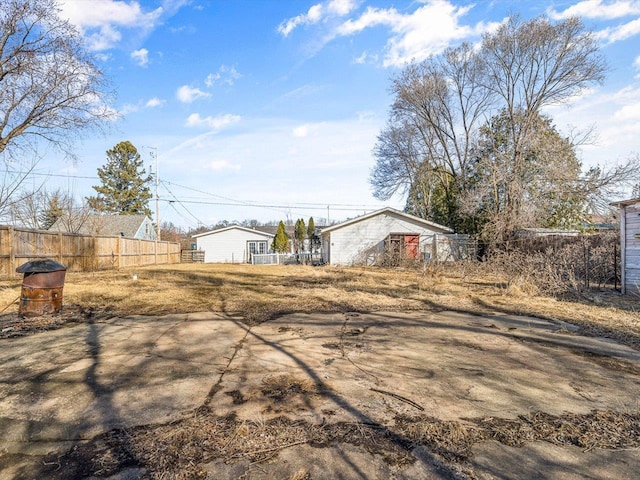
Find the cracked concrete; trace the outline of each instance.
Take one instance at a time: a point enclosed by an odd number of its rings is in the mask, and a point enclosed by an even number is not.
[[[233,413],[240,419],[263,421],[283,415],[313,423],[352,421],[391,425],[397,415],[425,415],[447,421],[491,417],[512,418],[538,410],[555,415],[565,412],[587,413],[595,409],[638,412],[640,394],[640,352],[606,339],[580,336],[575,326],[537,319],[500,315],[480,317],[452,312],[416,312],[357,314],[293,314],[250,328],[238,319],[213,313],[117,318],[0,341],[0,479],[14,479],[18,464],[38,460],[39,455],[68,447],[114,428],[167,423],[191,414],[195,408],[206,404],[221,416]],[[632,478],[640,468],[638,451],[593,451],[583,454],[576,449],[537,442],[518,449],[488,441],[474,447],[473,471],[480,478],[516,478],[514,467],[506,464],[508,458],[521,458],[531,475],[549,478],[592,478]],[[302,445],[281,453],[273,462],[258,471],[240,462],[228,465],[214,462],[206,466],[213,478],[230,478],[246,473],[251,478],[273,478],[274,473],[306,468],[313,478],[333,478],[342,470],[344,478],[442,478],[423,461],[399,472],[384,465],[383,460],[354,446],[319,449]],[[285,376],[315,385],[314,394],[297,393],[278,401],[264,394],[265,382]],[[595,474],[590,468],[601,459],[603,463]]]

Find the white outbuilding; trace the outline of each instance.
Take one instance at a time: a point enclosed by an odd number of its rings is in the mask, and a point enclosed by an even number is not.
[[[620,233],[621,255],[621,277],[622,293],[640,295],[640,198],[628,200],[618,202],[611,204],[620,208]]]
[[[331,265],[368,265],[380,263],[388,255],[399,255],[408,260],[449,260],[457,256],[456,245],[462,244],[467,245],[468,237],[452,235],[453,231],[448,227],[390,208],[385,208],[323,229],[321,233],[323,261]]]
[[[204,261],[207,263],[250,263],[252,255],[269,253],[274,236],[273,234],[254,229],[235,225],[206,232],[192,236],[195,238],[198,250],[204,251]]]

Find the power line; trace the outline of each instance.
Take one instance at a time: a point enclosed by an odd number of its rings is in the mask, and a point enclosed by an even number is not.
[[[259,208],[275,209],[286,214],[288,209],[311,211],[324,210],[329,206],[332,210],[341,211],[356,211],[369,210],[380,207],[375,205],[362,204],[302,202],[284,205],[259,203],[261,202],[239,200],[215,194],[173,182],[162,180],[162,184],[174,186],[224,200],[228,202],[215,202],[203,200],[198,197],[186,197],[192,200],[178,200],[172,191],[168,191],[176,200],[160,198],[159,201],[171,202],[178,201],[192,217],[193,215],[185,208],[183,203],[208,205],[231,206],[241,206]],[[27,176],[34,176],[75,179],[99,180],[98,176],[91,176],[64,174],[41,173],[24,171],[5,170],[0,170],[1,173],[6,173],[19,174]]]
[[[211,205],[245,207],[265,208],[274,209],[285,209],[313,211],[322,210],[326,209],[326,204],[316,204],[319,205],[315,207],[309,206],[275,205],[271,204],[242,204],[223,202],[218,202],[202,200],[184,200],[180,203]],[[340,211],[362,211],[364,208],[351,208],[341,207],[335,208],[332,204],[332,209]],[[172,202],[175,200],[160,198],[161,201]]]
[[[201,222],[199,218],[198,218],[190,211],[183,205],[182,201],[178,199],[174,193],[170,190],[166,184],[168,182],[162,181],[160,182],[170,195],[174,198],[177,203],[181,205],[184,210],[193,218],[195,219],[198,224],[202,224],[204,222]],[[173,204],[173,203],[175,203],[170,201],[169,203],[177,213],[179,213]]]
[[[165,183],[190,190],[210,196],[240,203],[249,206],[259,206],[260,202],[238,200],[214,194],[213,193],[197,189],[172,182],[163,180]],[[360,209],[365,208],[379,208],[375,205],[365,204],[353,204],[331,203],[330,207],[360,207]],[[321,203],[305,202],[297,202],[296,205],[301,205],[316,206],[324,208],[328,205],[326,202]]]
[[[99,177],[95,176],[85,176],[66,174],[60,174],[42,173],[26,171],[17,171],[5,169],[6,170],[0,170],[0,173],[7,173],[18,174],[28,176],[37,176],[52,177],[67,178],[82,179],[99,180]]]

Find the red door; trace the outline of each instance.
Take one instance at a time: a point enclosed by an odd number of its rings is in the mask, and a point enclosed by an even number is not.
[[[404,239],[405,253],[408,259],[419,259],[419,235],[405,235]]]

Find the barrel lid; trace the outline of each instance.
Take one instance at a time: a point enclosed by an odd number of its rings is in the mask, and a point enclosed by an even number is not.
[[[54,260],[50,259],[45,259],[41,260],[34,260],[26,263],[16,268],[16,273],[39,273],[52,272],[66,270],[66,267],[60,263]]]

